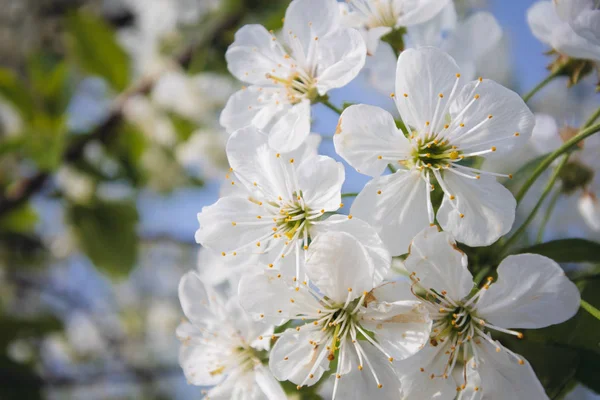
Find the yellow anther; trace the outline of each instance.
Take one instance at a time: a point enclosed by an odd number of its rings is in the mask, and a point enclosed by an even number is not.
[[[392,361],[393,363],[394,359],[393,357],[389,357],[388,359],[391,363]]]
[[[455,198],[455,196],[453,195],[451,195],[449,196],[450,200],[454,200]]]
[[[232,224],[231,222],[232,226],[236,226],[237,225],[236,222],[232,222]]]
[[[449,157],[451,160],[455,160],[458,159],[459,155],[458,151],[452,151],[451,153],[450,151]]]
[[[354,217],[352,215],[348,215],[348,219],[352,219]]]
[[[261,216],[257,216],[257,219],[261,219],[262,217]]]
[[[443,98],[445,96],[441,93],[437,96],[439,96],[439,98]]]
[[[378,384],[378,388],[380,389],[384,386],[381,384],[382,383]]]
[[[514,175],[510,174],[508,175],[509,179],[512,179],[514,177],[512,176]]]
[[[377,193],[379,195],[381,195],[382,191],[380,190],[378,190]]]
[[[358,370],[361,371],[363,370],[363,366],[362,365],[358,365]]]
[[[379,154],[378,159],[381,160],[382,158],[381,154],[380,156]]]
[[[391,93],[390,96],[391,98],[395,98],[395,93]]]
[[[490,114],[489,116],[488,114],[488,119],[492,119],[493,117],[494,116]]]
[[[458,72],[456,75],[456,78],[460,78],[461,76],[460,72],[459,74]]]
[[[480,77],[478,78],[479,82],[482,82],[483,79],[484,78]]]
[[[280,158],[280,153],[277,153],[276,156],[278,158]]]
[[[290,163],[294,163],[294,159],[293,158],[289,160]]]
[[[464,214],[460,213],[462,214],[459,214],[460,218],[464,218]]]
[[[524,365],[525,364],[524,361],[525,360],[519,359],[518,362],[520,365]]]
[[[449,126],[447,123],[445,126],[444,124],[444,129],[448,129],[449,127]]]
[[[405,93],[402,95],[406,98],[409,96],[407,95],[409,94]]]
[[[474,97],[475,99],[479,99],[480,97],[479,93],[478,95],[477,93]]]
[[[268,265],[269,268],[273,268],[274,265],[271,263],[269,264]]]
[[[348,288],[348,292],[352,292],[352,288]]]
[[[491,149],[492,152],[494,152],[498,149],[494,146],[492,146]]]
[[[259,242],[257,242],[256,245],[258,247],[260,247],[261,243]]]
[[[221,256],[226,256],[226,253],[224,252],[220,253],[223,255]]]

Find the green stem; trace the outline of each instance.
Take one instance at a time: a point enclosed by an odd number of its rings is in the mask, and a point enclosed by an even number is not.
[[[584,129],[592,125],[600,116],[600,108],[598,108],[589,118],[586,122],[582,127]]]
[[[550,202],[547,209],[542,222],[539,228],[538,233],[536,239],[536,245],[542,242],[544,233],[546,226],[550,219],[552,213],[556,205],[556,204],[562,193],[560,190],[557,190],[551,198]]]
[[[598,310],[598,309],[587,302],[585,300],[581,299],[581,307],[597,319],[600,320],[600,310]]]
[[[392,164],[388,164],[388,169],[392,172],[390,173],[395,173],[397,170]]]
[[[522,97],[525,102],[527,102],[540,90],[544,87],[555,78],[561,74],[565,68],[565,66],[563,65],[549,75],[541,82],[530,91],[524,95]]]
[[[342,114],[342,110],[339,108],[335,106],[327,99],[321,99],[320,102],[332,110],[340,115]]]
[[[503,244],[501,249],[497,254],[503,255],[510,247],[525,231],[527,227],[532,221],[548,195],[552,190],[559,175],[562,169],[568,162],[569,154],[566,154],[563,158],[560,163],[555,169],[553,174],[547,184],[540,198],[535,206],[527,218],[515,233]]]
[[[343,198],[350,197],[354,197],[358,196],[359,193],[354,192],[352,193],[342,193],[341,196]]]
[[[596,124],[580,131],[577,135],[566,141],[563,145],[553,152],[548,155],[537,167],[521,188],[515,197],[518,204],[523,198],[527,192],[540,175],[561,155],[569,151],[573,148],[581,141],[599,131],[600,131],[600,124]]]

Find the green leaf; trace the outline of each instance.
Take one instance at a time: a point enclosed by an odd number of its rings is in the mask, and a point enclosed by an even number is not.
[[[68,16],[67,23],[68,39],[67,43],[70,54],[82,69],[88,73],[103,77],[116,91],[122,91],[127,87],[130,77],[130,61],[126,53],[117,42],[113,31],[101,18],[85,12],[79,12]]]
[[[28,203],[12,211],[8,214],[0,218],[0,229],[1,231],[17,233],[27,233],[32,231],[38,220],[38,216],[36,212]]]
[[[123,278],[127,277],[135,265],[137,259],[138,245],[136,230],[138,215],[135,203],[124,201],[104,202],[97,200],[89,205],[71,205],[68,210],[68,217],[78,238],[80,246],[96,267],[111,278]]]
[[[551,258],[557,262],[564,263],[570,262],[575,263],[581,263],[585,262],[594,263],[600,263],[600,243],[598,243],[583,239],[561,239],[539,244],[519,250],[517,253],[530,253],[539,254]]]
[[[69,72],[68,64],[64,61],[60,62],[53,60],[49,60],[41,55],[37,55],[31,57],[28,63],[29,77],[33,91],[37,97],[43,98],[44,109],[47,113],[54,116],[61,116],[65,111],[69,101],[69,88],[68,84]]]
[[[40,112],[36,112],[29,121],[29,125],[26,130],[25,137],[24,149],[28,156],[34,160],[40,170],[47,171],[51,171],[55,169],[60,165],[66,144],[66,119],[64,115],[59,117],[53,117],[47,114]]]
[[[34,104],[28,88],[19,79],[15,73],[9,70],[0,68],[0,95],[15,106],[21,114],[24,119],[26,119],[32,116],[34,112]]]

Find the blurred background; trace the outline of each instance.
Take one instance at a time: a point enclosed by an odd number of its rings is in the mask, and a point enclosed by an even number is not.
[[[174,331],[182,316],[176,290],[182,273],[198,266],[198,247],[194,241],[197,211],[216,200],[221,182],[228,168],[223,148],[227,138],[218,123],[219,114],[229,95],[242,86],[228,75],[223,55],[240,25],[259,22],[271,30],[280,28],[288,0],[0,0],[0,399],[201,399],[200,388],[187,385],[177,362],[178,346]],[[481,61],[480,73],[523,93],[547,76],[545,49],[531,34],[524,17],[531,0],[458,0],[457,5],[463,14],[479,8],[492,11],[505,31],[500,45]],[[594,80],[567,91],[560,78],[537,96],[532,108],[554,115],[561,124],[580,124]],[[370,88],[366,77],[361,75],[349,87],[331,93],[332,103],[363,102],[394,109],[389,98]],[[317,104],[313,130],[329,137],[335,130],[337,115]],[[348,168],[345,192],[359,191],[367,180]],[[324,138],[320,152],[334,156],[332,143]],[[569,395],[571,399],[588,398],[582,387]]]

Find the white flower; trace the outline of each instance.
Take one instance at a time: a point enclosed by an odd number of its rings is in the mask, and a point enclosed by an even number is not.
[[[522,338],[523,334],[508,328],[540,328],[566,321],[578,311],[580,300],[579,291],[554,261],[540,255],[528,254],[509,256],[500,263],[497,270],[498,278],[496,283],[490,277],[480,289],[474,286],[473,277],[467,267],[467,256],[458,249],[450,234],[430,227],[418,234],[412,243],[410,253],[405,263],[413,283],[412,289],[428,309],[434,321],[428,346],[400,366],[404,395],[408,398],[449,400],[455,398],[457,391],[468,388],[486,399],[547,399],[544,390],[527,361],[491,338],[490,332],[496,331]],[[463,398],[472,398],[463,394]],[[460,374],[454,372],[459,368]]]
[[[495,173],[482,171],[470,166],[473,157],[484,157],[491,152],[508,153],[522,139],[527,140],[533,128],[534,117],[520,97],[515,93],[492,81],[481,79],[464,84],[458,67],[451,57],[436,48],[425,47],[415,50],[410,48],[400,55],[397,67],[396,104],[409,133],[407,137],[397,126],[391,114],[379,108],[366,105],[351,106],[342,113],[334,140],[336,151],[359,172],[376,177],[369,182],[354,201],[351,212],[375,227],[393,255],[405,253],[411,240],[418,231],[437,220],[444,230],[451,231],[459,241],[471,246],[489,245],[508,232],[514,220],[515,201],[511,193],[495,180]],[[437,185],[444,192],[444,198],[435,216],[430,193]],[[379,177],[390,163],[400,168],[396,173]]]
[[[242,305],[258,320],[268,320],[279,324],[290,319],[298,324],[280,335],[270,354],[269,366],[278,380],[289,380],[300,387],[315,384],[329,370],[331,362],[338,359],[332,398],[357,398],[398,399],[400,392],[400,382],[393,368],[393,362],[413,355],[425,344],[432,325],[426,312],[410,294],[409,287],[394,283],[378,286],[382,280],[379,269],[389,270],[391,258],[373,260],[362,243],[351,235],[343,232],[329,232],[318,236],[311,245],[305,269],[312,284],[300,284],[273,271],[268,271],[260,275],[244,277],[240,283],[240,297]]]
[[[206,393],[208,399],[267,399],[272,400],[287,399],[280,385],[262,364],[262,351],[268,349],[269,341],[273,329],[262,323],[252,321],[239,306],[238,299],[233,297],[225,305],[217,294],[204,285],[195,272],[189,272],[182,277],[179,287],[179,296],[183,310],[189,322],[182,322],[177,329],[177,336],[182,342],[179,357],[180,364],[189,383],[200,386],[215,386]]]
[[[221,124],[230,133],[251,124],[269,133],[269,144],[278,151],[285,152],[292,151],[302,144],[310,132],[310,105],[317,97],[325,95],[329,90],[342,87],[351,81],[363,67],[366,55],[364,41],[355,29],[342,28],[336,0],[294,0],[287,9],[282,35],[283,42],[260,25],[246,25],[236,33],[235,40],[226,53],[229,70],[236,78],[253,85],[238,92],[231,97],[221,115]]]
[[[243,253],[265,254],[263,267],[284,269],[285,275],[295,273],[299,279],[305,279],[301,270],[303,254],[308,250],[309,242],[321,232],[328,230],[345,230],[362,239],[374,256],[385,252],[384,244],[376,237],[369,236],[375,231],[364,222],[348,216],[334,215],[321,222],[321,218],[325,213],[337,211],[341,206],[341,188],[345,175],[343,165],[326,156],[300,157],[307,152],[304,145],[291,153],[277,153],[268,146],[268,135],[251,126],[234,132],[227,143],[227,154],[235,179],[230,182],[241,187],[235,194],[223,197],[214,204],[204,208],[198,215],[200,227],[196,234],[196,241],[204,246],[225,256],[234,257]]]
[[[552,1],[538,1],[528,11],[527,16],[529,25],[535,37],[560,53],[574,58],[600,61],[600,11],[597,3],[593,0],[556,0]]]
[[[435,16],[448,4],[449,0],[347,0],[346,4],[340,3],[340,8],[344,25],[359,29],[363,35],[369,56],[375,54],[381,38],[394,30],[426,22]]]
[[[409,27],[407,31],[406,41],[409,47],[414,48],[425,46],[433,46],[442,49],[455,59],[461,71],[461,75],[467,80],[475,79],[478,66],[487,58],[492,60],[496,58],[492,51],[499,45],[503,35],[502,30],[494,16],[488,12],[475,12],[463,21],[459,22],[454,5],[451,1],[437,16],[427,22]],[[395,81],[395,71],[397,58],[391,46],[383,43],[378,49],[374,56],[368,59],[367,67],[370,73],[370,79],[376,88],[386,94],[393,92]]]

